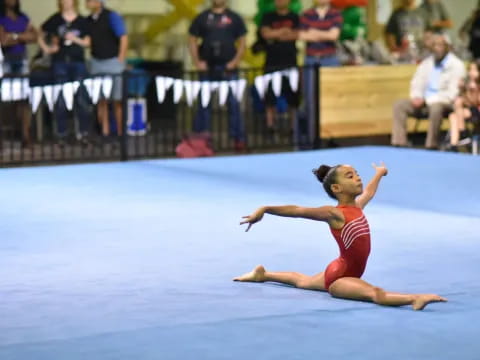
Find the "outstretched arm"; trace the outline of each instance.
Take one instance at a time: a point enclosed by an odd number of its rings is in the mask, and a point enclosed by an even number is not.
[[[363,209],[374,196],[377,190],[379,184],[382,177],[388,175],[388,170],[383,162],[379,166],[372,164],[376,171],[376,173],[372,179],[369,183],[365,188],[362,194],[356,199],[357,206]]]
[[[343,220],[342,215],[339,210],[332,206],[327,206],[315,208],[309,208],[292,205],[287,205],[285,206],[265,206],[258,209],[250,216],[244,216],[240,225],[249,224],[246,230],[248,232],[252,225],[258,222],[263,218],[264,214],[270,214],[284,217],[299,218],[303,218],[320,221],[330,222]]]

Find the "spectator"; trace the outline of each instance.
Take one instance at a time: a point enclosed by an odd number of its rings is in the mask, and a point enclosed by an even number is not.
[[[315,97],[317,93],[315,90],[316,84],[316,76],[315,67],[320,66],[330,67],[339,66],[340,62],[337,53],[336,43],[339,38],[343,21],[340,11],[331,7],[330,0],[314,0],[314,7],[304,12],[300,19],[300,26],[299,39],[307,42],[303,87],[304,103],[304,107],[307,123],[308,141],[312,144],[314,139],[315,125],[317,121],[315,109],[318,101]]]
[[[415,61],[419,58],[419,54],[422,50],[424,34],[426,27],[425,21],[420,11],[416,9],[415,0],[402,0],[402,5],[392,13],[386,26],[385,33],[387,46],[394,57],[400,60],[410,60]]]
[[[450,127],[450,151],[457,151],[458,146],[466,144],[470,141],[466,131],[465,121],[474,118],[479,119],[480,96],[479,81],[480,75],[478,62],[471,62],[468,67],[468,73],[467,77],[460,85],[460,94],[455,101],[454,106],[454,111],[449,115]]]
[[[447,30],[451,28],[453,24],[447,11],[443,3],[439,0],[424,0],[422,4],[419,9],[423,17],[426,28],[427,29],[438,32]]]
[[[227,0],[212,0],[212,7],[198,15],[193,21],[190,27],[189,49],[194,63],[199,71],[203,72],[200,79],[216,81],[238,79],[237,69],[245,51],[246,43],[245,35],[247,31],[244,22],[240,16],[227,8]],[[235,143],[235,150],[241,152],[245,150],[245,132],[239,104],[233,93],[229,93],[227,101],[229,116],[229,132]],[[205,107],[200,106],[194,122],[194,132],[200,132],[209,131],[211,119],[211,106]]]
[[[123,133],[122,84],[122,74],[125,69],[125,64],[128,47],[128,38],[125,24],[121,16],[117,13],[105,7],[105,0],[86,0],[87,6],[91,13],[87,20],[90,30],[92,59],[91,62],[91,75],[112,75],[114,78],[114,83],[112,96],[117,128],[117,133],[120,137]],[[98,117],[102,130],[103,136],[110,136],[110,131],[108,101],[107,99],[101,99],[98,105]]]
[[[407,146],[407,120],[408,116],[416,116],[420,117],[424,114],[428,115],[429,123],[429,127],[425,146],[429,149],[434,149],[438,147],[438,142],[439,132],[442,120],[451,109],[453,102],[458,94],[458,85],[465,75],[465,68],[463,62],[450,51],[451,44],[449,38],[443,34],[435,34],[433,41],[433,54],[421,62],[417,69],[411,84],[410,95],[410,99],[398,101],[394,106],[393,113],[394,122],[393,124],[392,145],[397,146]]]
[[[297,55],[296,40],[298,36],[299,16],[289,10],[290,0],[275,0],[276,12],[266,13],[263,17],[261,25],[261,35],[266,41],[266,56],[265,69],[266,73],[283,70],[297,66]],[[291,125],[291,134],[293,134],[296,116],[296,110],[299,104],[299,97],[298,92],[293,91],[287,78],[282,77],[282,94],[286,99],[289,106],[289,110]],[[270,83],[266,95],[266,118],[269,135],[273,136],[275,132],[275,126],[274,128],[277,98],[274,93],[272,84]]]
[[[8,76],[23,76],[28,74],[28,62],[27,57],[26,44],[35,42],[37,38],[37,34],[27,15],[22,12],[19,0],[4,0],[0,2],[0,42],[2,45],[2,49],[4,56],[3,67],[4,65],[4,74]],[[30,121],[31,115],[29,106],[25,102],[14,104],[16,115],[22,119],[22,145],[27,147],[31,145],[30,127]]]
[[[471,53],[474,60],[480,59],[480,0],[478,0],[477,8],[473,11],[471,15],[463,25],[460,30],[460,35],[463,39],[468,36],[469,40],[469,45],[468,47]]]
[[[87,20],[78,14],[78,0],[58,0],[58,12],[51,16],[41,27],[42,33],[39,39],[39,44],[43,52],[52,56],[52,63],[53,73],[56,83],[63,83],[71,81],[81,81],[86,77],[87,73],[85,62],[84,48],[90,46],[90,40]],[[78,110],[79,120],[79,138],[84,144],[86,141],[86,136],[88,132],[88,120],[89,116],[87,106],[85,90],[83,86],[78,94],[75,109]],[[67,109],[64,100],[60,97],[56,106],[56,117],[60,142],[62,145],[67,132]],[[45,40],[45,37],[48,37],[50,46]]]

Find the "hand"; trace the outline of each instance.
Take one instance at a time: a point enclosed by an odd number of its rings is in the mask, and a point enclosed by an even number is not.
[[[419,108],[423,106],[424,104],[424,99],[420,98],[415,98],[411,100],[412,105],[416,108]]]
[[[263,218],[265,211],[261,208],[257,210],[252,214],[253,215],[241,217],[244,219],[240,224],[241,225],[249,223],[247,224],[249,224],[246,230],[246,232],[248,232],[252,225],[260,221]]]
[[[208,70],[208,66],[206,62],[204,61],[197,61],[196,64],[197,69],[200,71],[206,71]]]
[[[227,62],[226,69],[229,70],[235,70],[238,66],[238,61],[234,60],[233,60],[228,63]]]
[[[46,48],[45,50],[45,54],[49,55],[57,53],[59,50],[59,46],[57,45],[53,45],[51,46]]]
[[[380,162],[380,165],[376,165],[374,162],[372,165],[376,171],[378,173],[382,175],[382,176],[386,176],[388,174],[388,170],[384,163],[382,162]]]
[[[64,37],[66,41],[71,41],[73,42],[78,37],[72,32],[67,32]]]

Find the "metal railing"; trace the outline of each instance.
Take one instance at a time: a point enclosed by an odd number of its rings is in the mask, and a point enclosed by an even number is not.
[[[217,153],[238,153],[311,148],[318,143],[319,72],[317,68],[291,70],[292,78],[288,78],[287,70],[282,72],[280,81],[287,82],[298,76],[297,90],[301,94],[302,80],[308,72],[314,82],[313,91],[304,98],[304,103],[314,104],[307,114],[299,109],[293,117],[287,106],[288,97],[283,92],[279,97],[279,72],[262,77],[265,73],[264,69],[242,69],[235,72],[221,71],[201,73],[182,71],[179,67],[160,71],[136,69],[116,76],[80,79],[67,85],[33,75],[25,78],[3,78],[0,107],[0,166],[107,161],[118,161],[176,156],[176,149],[179,143],[190,134],[199,132],[210,134],[213,150]],[[98,99],[110,95],[112,83],[93,85],[94,79],[109,79],[114,83],[121,78],[123,115],[122,122],[124,131],[120,136],[115,129],[114,110],[110,109],[109,121],[112,130],[110,136],[103,136],[98,120],[96,103]],[[275,131],[267,127],[265,98],[261,95],[262,82],[271,84],[271,91],[275,90],[276,107]],[[73,85],[76,94],[73,99],[63,93],[70,93]],[[211,96],[202,95],[209,91]]]

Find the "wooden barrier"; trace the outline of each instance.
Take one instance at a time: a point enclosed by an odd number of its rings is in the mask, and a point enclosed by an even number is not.
[[[330,68],[321,68],[320,83],[320,113],[321,119],[320,134],[322,138],[357,137],[365,136],[386,135],[391,134],[392,128],[392,109],[395,101],[409,96],[410,83],[416,69],[416,65],[402,65],[386,66],[365,66]],[[421,121],[417,131],[426,132],[428,121]],[[409,119],[409,132],[413,129],[415,120]]]

